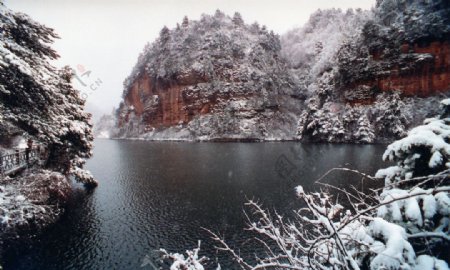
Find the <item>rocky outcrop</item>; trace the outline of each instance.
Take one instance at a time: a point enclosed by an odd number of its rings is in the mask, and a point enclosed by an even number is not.
[[[407,44],[402,45],[401,50],[402,53],[400,57],[403,60],[400,65],[391,70],[385,75],[381,75],[380,78],[375,80],[376,86],[382,91],[387,91],[398,90],[406,96],[413,96],[426,97],[441,92],[450,90],[450,41],[434,41],[428,44],[415,44],[411,46]]]
[[[450,90],[450,6],[448,2],[440,0],[427,2],[412,0],[407,2],[394,0],[378,0],[372,18],[366,22],[359,36],[353,40],[347,41],[338,54],[339,76],[340,74],[338,89],[344,92],[344,100],[351,103],[366,103],[374,100],[374,96],[382,92],[388,92],[399,91],[403,97],[427,97]],[[370,91],[360,92],[362,88]]]
[[[377,51],[370,53],[370,62],[367,66],[371,68],[365,72],[370,74],[370,79],[357,81],[343,87],[345,90],[344,94],[345,100],[351,103],[370,103],[374,101],[374,96],[379,92],[388,92],[397,91],[401,92],[403,96],[409,96],[426,97],[450,90],[450,43],[448,40],[438,41],[440,40],[426,43],[404,44],[399,48],[400,52],[395,60],[388,56],[386,58],[382,51]]]
[[[421,123],[426,117],[433,117],[439,105],[439,96],[448,95],[450,90],[450,45],[450,6],[448,1],[390,0],[378,0],[374,9],[368,13],[348,11],[344,13],[340,11],[317,12],[312,16],[304,29],[298,30],[297,42],[300,46],[309,48],[310,60],[296,69],[309,91],[306,107],[299,120],[298,134],[303,140],[337,142],[387,142],[404,136],[409,128]],[[305,66],[318,71],[314,73],[303,69]],[[313,43],[300,37],[312,37]],[[330,22],[323,26],[322,21]],[[286,45],[293,46],[288,41]],[[283,49],[288,52],[293,49]]]
[[[172,30],[163,27],[158,40],[145,48],[129,78],[125,81],[124,98],[117,113],[118,137],[128,138],[206,140],[285,140],[296,139],[313,141],[369,143],[387,141],[404,136],[409,127],[421,123],[424,118],[434,116],[441,93],[446,95],[450,89],[450,8],[448,1],[390,0],[379,0],[371,11],[330,9],[315,12],[305,26],[288,32],[281,38],[256,24],[246,25],[237,13],[232,19],[219,11],[213,16],[203,15],[200,21],[184,20],[182,25]]]
[[[3,244],[12,244],[18,240],[18,235],[25,237],[35,235],[43,229],[54,223],[61,215],[64,211],[64,207],[72,193],[72,188],[67,177],[59,173],[46,170],[27,170],[23,175],[12,178],[6,177],[0,180],[0,245],[0,255]]]
[[[205,78],[200,78],[193,74],[182,75],[169,82],[165,82],[161,80],[152,80],[148,74],[141,74],[131,86],[124,99],[124,103],[131,107],[128,112],[133,112],[135,116],[140,117],[145,125],[155,127],[168,127],[183,123],[188,123],[194,116],[207,113],[209,112],[209,108],[213,106],[213,101],[208,98],[204,92],[202,96],[188,86],[192,86],[209,81]],[[129,113],[119,119],[119,127],[125,126],[129,119]]]
[[[220,140],[244,140],[293,139],[295,135],[296,117],[301,107],[302,94],[296,87],[295,79],[279,56],[280,49],[279,38],[259,25],[246,25],[237,13],[232,19],[219,11],[213,16],[203,15],[200,21],[188,21],[180,27],[170,30],[164,27],[158,40],[146,47],[131,75],[125,82],[123,100],[117,112],[119,137],[142,137],[150,139]]]

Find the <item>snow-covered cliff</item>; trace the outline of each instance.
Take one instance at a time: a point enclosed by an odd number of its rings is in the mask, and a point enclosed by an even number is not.
[[[119,132],[118,137],[127,138],[209,140],[241,139],[248,140],[298,139],[313,141],[372,143],[402,137],[410,127],[419,124],[424,118],[435,114],[442,95],[447,95],[450,88],[450,8],[447,1],[380,0],[372,10],[317,10],[303,27],[291,30],[280,38],[257,24],[246,25],[238,13],[232,19],[218,10],[214,16],[203,15],[200,21],[183,20],[182,25],[174,29],[163,28],[157,41],[146,46],[131,74],[124,83],[124,99],[117,112]]]
[[[147,45],[140,57],[132,73],[125,81],[123,99],[118,112],[119,137],[141,137],[155,139],[255,140],[274,139],[291,139],[295,137],[296,116],[299,111],[303,94],[296,88],[295,77],[290,73],[280,55],[280,42],[278,36],[257,24],[247,25],[237,12],[232,18],[218,11],[213,16],[205,15],[198,21],[191,21],[185,18],[181,26],[170,30],[165,27],[161,30],[160,37],[154,43]]]
[[[450,87],[450,9],[448,1],[415,1],[383,0],[378,2],[372,11],[360,11],[320,10],[313,14],[308,22],[304,27],[290,31],[282,37],[282,52],[285,57],[290,57],[290,64],[301,80],[301,85],[307,90],[308,96],[305,109],[299,121],[298,133],[301,138],[307,140],[337,142],[364,142],[387,141],[403,136],[410,127],[419,124],[424,118],[434,115],[439,105],[439,96],[448,94]]]

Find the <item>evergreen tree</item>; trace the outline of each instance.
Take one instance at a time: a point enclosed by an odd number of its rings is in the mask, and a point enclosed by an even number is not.
[[[366,114],[363,114],[358,120],[358,128],[355,134],[356,139],[360,142],[365,143],[372,143],[374,142],[375,136],[372,126]]]
[[[233,19],[232,20],[234,24],[238,26],[241,26],[245,23],[244,22],[240,13],[239,12],[235,12],[233,16]]]
[[[58,70],[50,64],[50,60],[58,59],[58,55],[50,46],[54,39],[58,37],[54,30],[39,23],[24,14],[11,11],[1,4],[0,9],[0,22],[1,28],[0,49],[0,109],[2,117],[0,121],[0,127],[3,135],[8,135],[8,126],[14,126],[27,136],[46,145],[49,155],[46,166],[67,175],[72,174],[80,181],[89,185],[97,185],[91,175],[82,169],[84,159],[91,157],[92,140],[91,127],[89,123],[90,115],[83,111],[84,101],[70,83],[73,73],[69,67]]]
[[[160,33],[160,37],[161,45],[164,46],[165,46],[170,39],[170,30],[166,27],[168,26],[164,26],[161,30]]]
[[[319,41],[315,43],[315,54],[318,55],[322,52],[323,48],[323,43]]]
[[[225,16],[225,14],[220,10],[218,8],[215,12],[214,17],[220,19],[224,18]]]
[[[251,26],[251,31],[255,33],[259,32],[260,28],[260,27],[259,23],[255,21]]]
[[[409,122],[407,115],[404,114],[403,107],[405,107],[405,103],[401,99],[399,92],[395,92],[391,94],[384,94],[379,96],[376,105],[377,109],[377,116],[374,123],[376,129],[378,134],[389,135],[399,138],[406,135],[406,127]]]
[[[189,20],[187,16],[184,16],[182,23],[182,27],[184,28],[188,27],[189,24]]]

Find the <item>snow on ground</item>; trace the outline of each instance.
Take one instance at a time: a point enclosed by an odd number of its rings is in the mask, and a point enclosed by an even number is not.
[[[110,137],[110,135],[108,131],[101,131],[96,137],[96,138],[105,139],[109,139]]]
[[[43,170],[37,171],[27,171],[24,175],[13,178],[7,177],[0,179],[0,239],[4,238],[8,238],[8,235],[14,235],[22,230],[34,229],[38,229],[54,222],[62,212],[62,206],[67,199],[71,191],[71,187],[66,177],[59,173]]]

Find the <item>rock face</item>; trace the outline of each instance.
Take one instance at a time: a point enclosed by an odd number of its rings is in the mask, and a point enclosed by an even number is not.
[[[398,89],[406,96],[413,96],[426,97],[439,92],[443,92],[450,89],[450,41],[435,41],[425,45],[416,43],[412,47],[405,43],[401,48],[402,56],[410,61],[411,66],[407,69],[400,66],[390,72],[390,76],[377,80],[377,86],[382,91],[388,91],[394,89]]]
[[[232,19],[219,11],[213,16],[203,15],[200,21],[183,20],[183,24],[172,30],[163,28],[158,39],[152,44],[146,46],[130,76],[126,79],[122,105],[117,112],[118,136],[128,138],[203,140],[292,140],[369,143],[388,141],[404,136],[410,127],[437,113],[439,95],[448,95],[450,88],[450,5],[448,1],[394,0],[379,0],[371,11],[351,10],[344,12],[339,9],[317,10],[303,27],[291,30],[281,38],[256,24],[246,25],[238,13]]]
[[[143,122],[147,125],[155,127],[168,127],[182,123],[187,123],[191,121],[193,116],[208,113],[209,109],[213,105],[211,100],[207,98],[203,100],[198,100],[199,95],[193,96],[196,94],[188,87],[209,81],[205,78],[200,78],[193,74],[188,74],[183,77],[176,78],[172,81],[166,82],[157,79],[153,80],[147,74],[143,74],[132,84],[125,98],[125,103],[133,107],[131,111],[138,117],[142,116]],[[125,124],[128,121],[127,117],[121,119],[119,125]]]
[[[412,45],[404,44],[399,48],[400,52],[398,57],[398,61],[392,61],[388,56],[386,60],[382,52],[371,52],[370,66],[374,67],[373,74],[373,78],[354,82],[350,85],[346,86],[346,90],[344,94],[345,99],[352,104],[357,103],[361,103],[365,104],[373,102],[374,95],[378,92],[385,92],[400,91],[403,96],[411,97],[415,96],[420,97],[427,97],[450,90],[450,43],[447,39],[443,41],[434,41],[420,44],[416,43]]]
[[[365,143],[389,141],[404,136],[409,128],[422,122],[424,118],[434,116],[439,105],[437,95],[448,95],[450,88],[450,5],[448,1],[392,0],[379,0],[373,10],[368,13],[348,11],[344,13],[339,10],[319,11],[312,15],[309,22],[301,29],[295,30],[282,39],[284,56],[293,51],[293,56],[300,56],[299,60],[292,60],[294,69],[302,79],[302,83],[309,90],[305,110],[299,119],[298,134],[303,140],[337,142],[361,142]],[[306,48],[307,54],[295,54],[295,47]],[[288,41],[294,37],[294,42]]]
[[[378,0],[372,18],[366,22],[358,38],[345,44],[339,54],[340,88],[344,90],[344,98],[352,103],[365,103],[369,100],[374,100],[374,96],[381,92],[388,92],[399,91],[403,97],[426,97],[448,91],[450,87],[450,6],[448,2],[440,0],[429,2],[411,0],[407,3],[395,0]],[[368,91],[360,91],[364,88]]]
[[[285,64],[279,57],[280,45],[278,36],[257,25],[246,25],[237,13],[232,19],[219,11],[213,16],[203,15],[200,21],[189,21],[186,17],[183,25],[171,30],[163,28],[158,40],[144,49],[131,75],[125,82],[124,99],[118,110],[119,137],[145,137],[151,139],[181,139],[254,140],[279,139],[293,139],[295,135],[296,116],[300,109],[302,94],[296,89],[295,80],[289,72]]]

